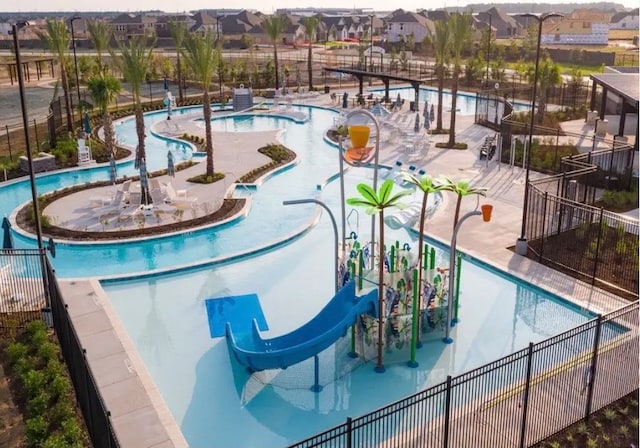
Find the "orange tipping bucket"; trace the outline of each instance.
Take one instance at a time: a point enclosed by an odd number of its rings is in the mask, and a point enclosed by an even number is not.
[[[485,222],[489,222],[491,219],[492,212],[493,208],[493,205],[489,204],[483,204],[481,207],[482,215],[484,223]]]
[[[363,125],[352,125],[348,127],[349,135],[353,148],[363,148],[367,145],[369,138],[370,134],[370,130],[369,126]]]

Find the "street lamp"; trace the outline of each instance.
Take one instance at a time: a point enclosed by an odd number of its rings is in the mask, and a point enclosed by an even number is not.
[[[538,21],[538,26],[537,45],[534,74],[532,98],[530,124],[528,143],[526,150],[526,163],[525,186],[523,205],[523,210],[521,232],[520,236],[516,242],[516,253],[523,256],[527,254],[526,222],[527,218],[527,213],[529,198],[529,182],[532,142],[534,122],[536,98],[537,92],[538,72],[540,53],[542,26],[543,22],[552,17],[564,17],[563,15],[555,13],[548,13],[540,15],[536,15],[531,13],[521,14],[522,17],[530,17]]]
[[[72,40],[72,44],[74,61],[76,80],[76,88],[78,103],[77,103],[79,108],[81,104],[80,93],[79,85],[80,83],[76,51],[76,45],[74,29],[73,22],[82,18],[79,16],[74,16],[70,18],[70,24]]]
[[[371,14],[369,15],[370,21],[370,71],[373,72],[373,37],[374,31],[373,20],[374,16],[375,15]]]
[[[486,71],[486,82],[488,83],[489,79],[490,57],[491,46],[492,28],[492,14],[488,12],[489,18],[488,39],[487,49],[487,53],[486,64],[487,62]]]
[[[11,33],[13,34],[13,40],[19,89],[19,93],[21,105],[25,144],[29,170],[29,175],[35,224],[38,249],[41,253],[45,253],[42,239],[41,222],[33,165],[32,153],[30,143],[27,103],[25,97],[24,77],[22,69],[18,33],[19,30],[29,25],[28,21],[19,21],[12,25]],[[45,287],[47,283],[46,278],[46,272],[43,265],[42,273]],[[45,288],[46,297],[48,298],[48,293]]]

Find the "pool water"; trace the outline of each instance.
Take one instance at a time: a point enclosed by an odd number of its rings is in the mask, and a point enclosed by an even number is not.
[[[316,108],[296,107],[310,114],[310,121],[302,124],[276,117],[238,117],[213,121],[213,125],[244,132],[265,129],[284,129],[283,142],[301,155],[301,164],[274,177],[250,193],[254,202],[249,216],[233,225],[147,242],[95,245],[59,245],[54,263],[58,276],[67,277],[122,275],[218,259],[218,264],[180,272],[149,276],[137,279],[102,281],[107,294],[191,447],[280,447],[343,422],[349,416],[358,416],[442,381],[446,376],[462,373],[586,321],[592,316],[525,284],[498,275],[477,264],[465,261],[462,266],[460,323],[453,329],[454,344],[429,341],[418,351],[419,368],[406,368],[407,353],[387,357],[385,374],[375,374],[372,365],[355,362],[346,357],[346,341],[340,341],[320,355],[322,392],[315,393],[308,390],[314,379],[310,360],[284,370],[251,375],[231,362],[224,337],[220,337],[221,319],[210,312],[227,312],[227,305],[239,298],[232,319],[239,320],[261,313],[267,338],[284,334],[308,322],[333,296],[333,233],[327,216],[322,215],[316,225],[300,238],[286,240],[293,230],[304,228],[314,217],[317,209],[311,205],[282,206],[283,199],[316,198],[325,202],[339,216],[339,184],[333,181],[320,190],[316,187],[338,170],[337,150],[323,141],[324,132],[331,125],[336,112]],[[108,178],[108,167],[101,167],[38,177],[39,193],[78,183]],[[29,200],[28,182],[18,182],[0,186],[2,214]],[[150,170],[162,168],[166,160],[167,141],[148,137]],[[372,183],[372,169],[350,169],[345,178],[347,197],[355,196],[358,182]],[[280,239],[290,243],[250,258],[225,261],[233,254]],[[370,220],[361,210],[349,222],[347,233],[354,231],[366,242]],[[386,240],[416,245],[415,236],[403,229],[385,229]],[[132,119],[116,127],[119,138],[127,139],[134,127]],[[437,250],[438,265],[448,264],[448,252]],[[18,238],[18,247],[34,247],[33,240]],[[163,120],[163,114],[148,114],[146,120]],[[121,173],[135,172],[129,164],[122,165]]]

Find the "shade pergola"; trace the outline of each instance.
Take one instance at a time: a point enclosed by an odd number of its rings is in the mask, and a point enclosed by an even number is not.
[[[590,110],[597,110],[600,119],[604,119],[606,110],[607,98],[609,94],[617,96],[621,101],[622,105],[620,115],[619,129],[617,135],[623,136],[627,114],[638,114],[638,110],[640,91],[640,75],[635,68],[635,73],[611,73],[593,74],[589,76],[592,82],[590,105]],[[600,103],[596,104],[596,95],[599,85],[602,90],[602,94],[600,98]],[[638,150],[638,126],[636,126],[635,150]]]
[[[354,76],[358,79],[359,87],[359,94],[363,95],[364,78],[376,78],[381,80],[385,87],[385,102],[389,102],[389,85],[391,80],[398,81],[410,84],[413,88],[415,92],[415,104],[417,105],[419,101],[419,88],[421,81],[417,79],[384,73],[353,69],[341,68],[325,67],[322,69],[326,72],[342,73]]]

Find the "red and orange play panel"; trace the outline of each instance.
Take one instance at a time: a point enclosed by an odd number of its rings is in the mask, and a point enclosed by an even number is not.
[[[344,154],[344,159],[349,163],[362,163],[368,161],[373,151],[373,147],[352,148],[347,148]]]

